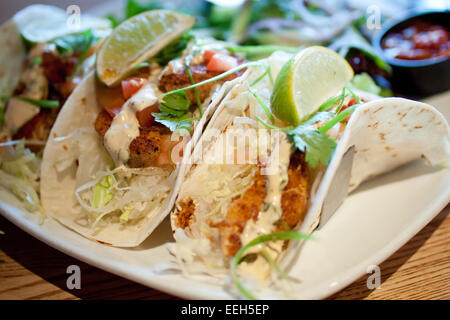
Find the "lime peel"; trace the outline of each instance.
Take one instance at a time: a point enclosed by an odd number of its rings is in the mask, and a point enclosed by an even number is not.
[[[282,68],[275,81],[274,89],[271,98],[271,106],[273,114],[278,118],[293,125],[297,125],[317,111],[327,99],[341,90],[350,80],[353,76],[353,70],[346,60],[333,51],[324,47],[314,46],[303,50],[289,60]]]
[[[166,46],[188,30],[195,24],[195,18],[169,10],[150,10],[135,16],[121,23],[104,42],[98,52],[96,69],[99,79],[108,86],[114,86],[134,70],[136,66],[156,55]]]

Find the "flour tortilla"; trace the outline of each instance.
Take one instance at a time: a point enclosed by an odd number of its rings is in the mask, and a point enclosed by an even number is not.
[[[330,163],[317,177],[313,183],[309,207],[303,222],[295,229],[302,233],[311,234],[319,224],[322,207],[332,180],[342,160],[344,154],[350,147],[355,146],[355,152],[349,188],[353,190],[366,180],[392,170],[420,157],[424,157],[429,165],[436,165],[448,162],[450,154],[450,133],[448,123],[441,113],[433,107],[425,103],[399,98],[382,98],[363,92],[356,92],[360,99],[366,102],[355,111],[340,138]],[[237,117],[241,115],[243,110],[255,103],[248,91],[248,85],[257,78],[261,71],[253,70],[233,88],[222,102],[205,130],[216,129],[223,133]],[[191,159],[193,163],[204,157],[204,153],[218,138],[204,136],[197,144]],[[288,267],[298,254],[302,241],[291,241],[290,245],[279,258],[281,258],[283,267]],[[195,239],[194,234],[200,233],[188,229],[177,238],[176,209],[172,212],[171,219],[172,227],[178,244],[182,244],[187,238]],[[274,79],[283,62],[289,58],[277,53],[267,60],[271,68]],[[214,273],[210,268],[194,262],[189,271],[198,272]],[[187,164],[183,171],[184,181],[199,166],[203,165],[199,164]],[[263,80],[255,90],[263,96],[264,90],[271,87],[268,80]],[[180,203],[182,195],[189,186],[181,185],[176,205]],[[256,114],[267,121],[264,112],[260,110]],[[173,252],[184,252],[186,258],[186,249]],[[186,259],[192,262],[192,256]],[[270,101],[264,101],[269,105]]]
[[[11,95],[19,81],[22,69],[22,65],[26,57],[26,50],[18,28],[16,24],[12,19],[0,27],[0,63],[2,67],[0,71],[0,95],[7,96]],[[0,103],[0,107],[3,107]]]
[[[97,103],[96,80],[95,73],[91,73],[75,90],[62,109],[51,131],[49,140],[43,154],[41,187],[41,200],[45,211],[64,225],[90,239],[106,244],[119,247],[133,247],[139,245],[162,221],[172,208],[180,181],[176,179],[170,194],[161,206],[156,214],[144,218],[133,224],[109,223],[98,230],[93,230],[85,219],[87,212],[78,203],[75,194],[75,189],[91,180],[96,173],[108,166],[111,161],[94,127],[95,120],[101,110],[101,106]],[[222,85],[220,89],[215,93],[202,118],[197,124],[192,137],[183,154],[183,159],[189,157],[193,146],[199,138],[203,127],[212,114],[224,95],[233,85],[233,80]],[[79,136],[76,140],[74,136],[75,132]],[[179,166],[174,169],[178,172]]]

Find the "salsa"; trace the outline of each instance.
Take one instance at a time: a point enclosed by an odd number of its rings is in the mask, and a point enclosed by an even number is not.
[[[382,47],[387,55],[392,58],[407,60],[423,60],[443,56],[450,57],[450,34],[449,29],[444,26],[420,20],[414,20],[406,27],[392,31],[385,36],[382,42]]]

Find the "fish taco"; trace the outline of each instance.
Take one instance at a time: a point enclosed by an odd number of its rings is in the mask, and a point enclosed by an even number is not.
[[[176,194],[179,168],[183,160],[189,157],[193,146],[199,138],[203,128],[224,96],[245,70],[244,59],[229,52],[223,42],[191,36],[187,32],[194,22],[194,18],[164,10],[154,10],[134,17],[129,21],[123,22],[105,42],[99,52],[99,58],[113,47],[117,47],[112,38],[130,23],[137,24],[136,20],[147,19],[148,14],[153,21],[171,15],[186,25],[182,28],[166,27],[150,49],[152,56],[146,50],[138,62],[133,59],[134,65],[118,79],[112,80],[110,75],[121,73],[97,64],[96,74],[92,73],[77,89],[65,105],[51,133],[51,137],[44,153],[42,170],[41,195],[44,209],[60,222],[87,237],[112,246],[130,247],[139,245],[158,225],[170,211]],[[189,90],[184,88],[196,83],[206,83],[202,86]],[[171,19],[164,19],[165,23]]]
[[[77,28],[69,28],[67,22],[68,16],[64,10],[55,7],[42,5],[32,5],[19,12],[1,27],[0,34],[2,71],[0,78],[0,185],[14,193],[24,204],[29,211],[39,210],[39,171],[42,152],[52,127],[63,105],[72,92],[94,65],[96,51],[101,41],[111,31],[109,20],[84,16]]]
[[[294,56],[279,51],[246,72],[222,101],[197,144],[189,161],[182,170],[183,176],[174,209],[171,214],[172,227],[176,243],[171,249],[186,275],[201,273],[222,277],[231,271],[232,279],[242,295],[249,299],[255,297],[251,289],[267,288],[269,279],[288,278],[283,270],[289,267],[298,255],[300,246],[319,224],[323,205],[332,180],[347,151],[355,149],[349,185],[341,188],[353,190],[365,180],[391,170],[423,156],[429,164],[435,165],[448,160],[450,152],[449,127],[444,117],[435,109],[427,104],[400,98],[383,98],[352,88],[345,82],[350,80],[351,74],[346,78],[338,92],[333,83],[337,77],[336,61],[328,64],[323,81],[317,68],[306,68],[306,72],[317,72],[313,74],[297,74],[299,78],[316,79],[309,82],[308,91],[294,90],[298,94],[308,95],[315,90],[313,82],[318,80],[320,85],[318,91],[326,94],[314,95],[318,106],[309,112],[299,109],[290,111],[293,115],[278,105],[277,91],[279,86],[288,87],[290,81],[286,74],[298,60],[311,55],[311,61],[303,60],[304,65],[321,59],[320,54],[333,60],[334,53],[325,48],[311,47]],[[259,279],[256,283],[248,280],[244,286],[241,279]],[[302,112],[307,113],[302,117],[297,116]]]

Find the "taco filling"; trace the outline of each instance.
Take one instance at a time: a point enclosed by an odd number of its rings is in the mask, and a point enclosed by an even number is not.
[[[220,51],[204,50],[199,53],[171,61],[163,71],[158,64],[153,63],[148,67],[140,68],[137,74],[122,81],[120,87],[110,88],[103,86],[99,88],[98,100],[103,110],[99,113],[95,122],[95,128],[99,135],[103,138],[103,142],[116,164],[125,164],[131,168],[141,168],[170,165],[174,164],[169,153],[182,139],[172,140],[173,132],[179,129],[188,127],[201,116],[200,111],[206,100],[210,101],[214,91],[224,83],[237,77],[243,72],[238,72],[203,86],[194,89],[188,90],[169,105],[163,101],[162,106],[158,98],[161,94],[186,87],[215,77],[243,63],[243,58],[233,56],[228,51]],[[175,115],[180,111],[185,113],[179,127],[168,125],[163,117],[168,111],[172,111]]]
[[[49,43],[37,43],[31,47],[24,62],[19,82],[6,104],[5,117],[4,139],[18,140],[22,139],[46,143],[51,129],[62,106],[86,73],[93,69],[94,55],[100,40],[93,35],[91,29],[86,32],[60,37]],[[43,146],[30,145],[31,150],[38,151]]]

